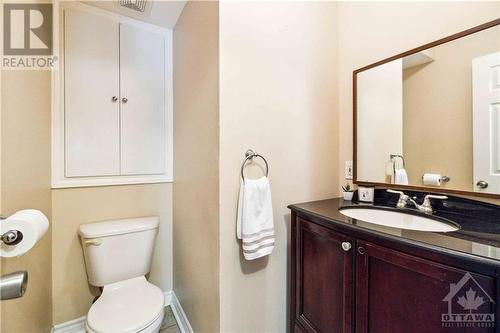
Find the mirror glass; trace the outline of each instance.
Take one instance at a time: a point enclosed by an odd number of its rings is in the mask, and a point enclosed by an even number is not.
[[[355,84],[356,102],[356,182],[394,184],[500,194],[500,25],[495,26],[376,66],[368,66],[366,70],[357,71]]]

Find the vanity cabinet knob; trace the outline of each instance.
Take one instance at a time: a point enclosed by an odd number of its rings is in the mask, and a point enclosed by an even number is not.
[[[358,247],[358,253],[362,255],[366,253],[366,250],[362,247]]]
[[[114,103],[118,101],[118,97],[117,96],[113,96],[111,99],[112,102]]]
[[[478,187],[482,189],[486,189],[488,187],[488,183],[485,181],[481,180],[477,182],[476,185]]]
[[[350,242],[342,242],[342,244],[341,245],[343,250],[347,252],[348,251],[350,250],[352,246]]]
[[[128,102],[128,99],[125,97],[122,98],[122,103],[124,104]]]

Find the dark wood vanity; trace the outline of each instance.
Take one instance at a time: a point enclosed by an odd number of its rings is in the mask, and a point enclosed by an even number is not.
[[[500,332],[500,328],[495,323],[500,307],[494,304],[500,297],[500,261],[413,240],[407,237],[388,234],[357,225],[355,220],[351,220],[340,214],[338,209],[344,204],[342,199],[327,200],[289,206],[292,211],[291,232],[289,328],[291,332],[335,333],[339,332],[374,333]],[[491,314],[491,317],[477,317],[478,321],[470,328],[470,316],[464,324],[444,315],[457,313],[472,314]],[[477,293],[468,295],[464,293],[471,288]],[[451,290],[453,283],[461,290]]]

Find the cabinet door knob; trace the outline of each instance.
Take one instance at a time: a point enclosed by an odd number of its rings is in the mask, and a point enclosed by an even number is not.
[[[128,102],[128,99],[125,97],[123,97],[121,101],[123,102],[121,103],[125,103],[124,104]]]
[[[114,103],[118,101],[118,97],[117,96],[113,96],[111,99],[112,102]]]
[[[345,251],[349,251],[351,248],[352,247],[350,242],[342,242],[342,244],[341,245],[343,250]]]
[[[362,255],[366,253],[366,250],[362,247],[358,247],[358,253]]]

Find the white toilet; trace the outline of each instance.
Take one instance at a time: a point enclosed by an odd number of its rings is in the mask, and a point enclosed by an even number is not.
[[[91,307],[88,313],[86,325],[87,332],[94,333],[117,333],[128,332],[154,333],[158,332],[163,319],[164,309],[164,299],[163,292],[157,287],[146,280],[145,275],[149,272],[152,258],[154,245],[159,223],[158,216],[116,220],[80,225],[80,233],[89,283],[95,286],[103,287],[102,294]]]

